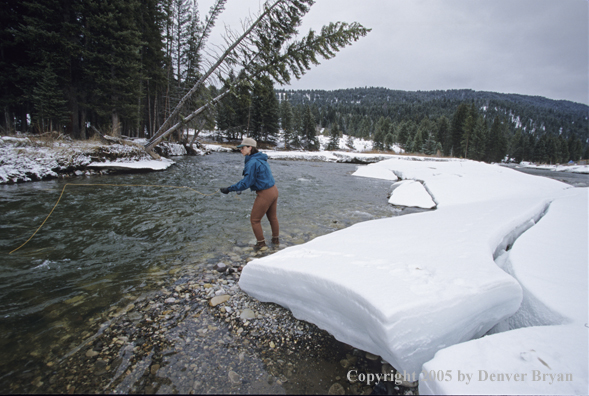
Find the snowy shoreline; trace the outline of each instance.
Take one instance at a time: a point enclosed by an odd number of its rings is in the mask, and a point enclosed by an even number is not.
[[[587,372],[587,220],[588,188],[575,188],[547,178],[526,175],[508,168],[468,160],[346,152],[293,152],[264,150],[271,159],[372,163],[358,168],[354,176],[381,178],[395,183],[389,202],[398,206],[436,207],[435,211],[361,223],[249,263],[239,283],[242,289],[261,301],[274,301],[288,308],[295,316],[327,330],[339,340],[382,357],[400,371],[420,375],[420,394],[588,394]],[[89,175],[107,171],[88,171],[93,166],[155,169],[153,162],[131,146],[58,142],[48,147],[25,138],[1,137],[0,142],[0,183],[39,180],[67,175]],[[551,167],[555,170],[588,173],[586,166]],[[232,151],[217,145],[204,145],[207,151]],[[158,162],[163,170],[174,163],[164,158]],[[442,380],[431,380],[428,373],[443,373]],[[489,380],[495,375],[519,380]]]
[[[333,334],[340,341],[382,357],[400,373],[419,378],[419,394],[587,394],[587,316],[588,188],[573,188],[556,180],[529,175],[501,166],[456,159],[438,160],[397,157],[359,168],[355,176],[374,177],[399,182],[390,199],[402,192],[405,206],[421,206],[417,201],[428,195],[438,208],[434,211],[364,222],[251,262],[245,267],[239,284],[242,289],[261,301],[271,301],[287,307],[297,318],[311,322]],[[487,374],[467,382],[460,374],[473,376]],[[431,378],[430,373],[442,373],[441,377]],[[518,374],[518,382],[506,380]],[[407,194],[407,185],[417,189]]]
[[[140,146],[146,139],[106,143],[97,141],[45,140],[29,136],[0,136],[0,184],[15,183],[81,176],[103,175],[120,172],[153,171],[164,170],[173,165],[175,161],[165,158],[188,155],[183,145],[172,143],[161,143],[156,150],[163,156],[157,161],[146,154]],[[371,149],[369,142],[359,139],[353,139],[354,146],[352,150],[344,144],[345,138],[340,139],[340,151],[331,151],[325,150],[329,140],[323,136],[318,136],[322,150],[314,152],[279,150],[263,150],[273,160],[296,160],[367,164],[374,163],[398,157],[403,151],[395,145],[393,154],[362,152]],[[589,165],[536,165],[528,163],[522,163],[514,166],[564,172],[589,174]],[[216,144],[202,144],[196,150],[197,155],[204,155],[213,152],[231,152],[232,149]],[[401,155],[413,160],[446,161],[450,159]]]

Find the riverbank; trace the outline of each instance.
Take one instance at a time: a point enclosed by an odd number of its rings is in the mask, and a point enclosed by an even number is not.
[[[18,135],[16,136],[0,136],[0,184],[5,184],[73,177],[114,174],[124,172],[140,172],[164,170],[175,164],[171,157],[188,155],[186,148],[180,144],[164,142],[157,146],[154,151],[162,158],[154,159],[143,150],[144,139],[117,139],[106,137],[83,141],[75,141],[63,135],[56,137],[50,136]],[[315,152],[289,151],[278,145],[274,150],[264,150],[271,159],[317,161],[363,164],[373,163],[393,158],[404,151],[395,145],[393,153],[383,153],[363,152],[371,150],[371,145],[366,141],[356,138],[352,139],[353,146],[348,147],[345,142],[351,141],[347,137],[340,139],[340,151],[325,151],[329,140],[324,136],[319,136],[321,150]],[[544,170],[562,173],[589,174],[589,165],[568,164],[564,165],[538,165],[526,162],[519,164],[511,164],[510,167],[523,170]],[[204,134],[203,138],[210,144],[196,142],[192,154],[205,155],[214,152],[229,152],[233,150],[226,145],[216,144],[209,135]],[[409,156],[419,160],[427,157]]]
[[[125,298],[108,310],[92,316],[85,331],[71,336],[65,341],[66,349],[55,345],[30,361],[22,379],[13,382],[12,393],[50,392],[68,393],[118,392],[169,393],[178,390],[183,393],[259,393],[263,392],[322,393],[331,392],[362,393],[374,391],[375,384],[357,383],[346,374],[355,370],[356,374],[392,373],[393,368],[378,357],[338,342],[332,336],[309,323],[295,319],[289,311],[275,304],[261,303],[242,292],[237,284],[242,268],[248,261],[290,246],[309,242],[314,236],[303,239],[295,235],[284,238],[280,249],[273,249],[256,256],[245,246],[238,246],[238,250],[230,251],[220,260],[182,263],[181,268],[163,269],[152,292],[128,292]],[[381,384],[375,391],[396,394],[415,394],[416,388],[398,386],[389,381],[386,386]],[[317,155],[331,155],[327,153],[278,153],[285,159],[304,159],[318,161]],[[82,300],[77,295],[68,300],[66,309],[75,310]],[[301,187],[313,181],[298,165]],[[228,301],[215,305],[212,298],[229,296]],[[379,173],[390,180],[394,173],[386,169]],[[242,159],[237,157],[236,174],[240,172]],[[404,157],[414,162],[423,161],[420,157]],[[6,379],[16,374],[6,371],[3,375]],[[142,237],[144,233],[140,228],[137,237]],[[221,261],[226,267],[218,266]]]

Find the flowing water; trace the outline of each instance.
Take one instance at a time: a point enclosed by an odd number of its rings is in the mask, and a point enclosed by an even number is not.
[[[204,196],[192,190],[164,186],[186,186],[208,195],[240,180],[244,161],[240,154],[219,154],[206,156],[178,158],[176,165],[166,171],[103,177],[97,176],[0,186],[0,349],[2,353],[0,364],[0,393],[33,391],[26,387],[9,387],[13,381],[32,381],[29,377],[19,378],[40,359],[58,359],[75,346],[73,334],[84,334],[95,317],[115,306],[130,295],[161,287],[174,269],[196,261],[215,264],[236,246],[244,247],[255,242],[249,222],[249,214],[255,197],[255,193]],[[298,244],[358,222],[395,215],[400,212],[386,203],[391,182],[351,176],[358,165],[292,161],[270,161],[279,192],[278,214],[283,246]],[[28,239],[52,210],[66,183],[70,183],[48,220],[35,236],[22,248],[9,254]],[[263,226],[268,241],[271,235],[268,223],[264,218]]]

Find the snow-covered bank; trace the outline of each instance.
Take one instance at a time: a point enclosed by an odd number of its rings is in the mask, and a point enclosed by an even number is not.
[[[522,162],[515,167],[518,167],[534,169],[548,170],[558,172],[565,172],[578,173],[589,174],[589,166],[587,165],[568,164],[564,165],[539,165],[527,162]]]
[[[507,331],[472,342],[519,334],[507,325],[509,318],[537,314],[527,309],[530,290],[511,274],[503,270],[508,251],[523,233],[534,230],[560,201],[571,195],[585,194],[585,198],[572,199],[565,212],[554,215],[571,227],[567,232],[586,236],[565,247],[575,259],[570,261],[576,271],[564,271],[560,278],[553,279],[553,288],[540,288],[547,299],[574,284],[578,294],[587,294],[587,189],[575,189],[554,180],[528,175],[499,166],[463,160],[439,160],[398,157],[359,168],[357,175],[382,178],[418,180],[438,205],[435,211],[367,222],[316,239],[304,245],[292,247],[248,264],[242,274],[240,285],[246,292],[263,301],[273,301],[291,309],[296,317],[313,322],[342,341],[381,356],[399,370],[418,374],[437,352],[456,345],[465,348],[471,339],[480,337],[492,328]],[[569,359],[577,359],[579,354],[587,358],[587,333],[579,340],[580,331],[571,329],[565,336],[575,339],[582,351],[570,355],[566,347],[550,366],[554,372],[567,372]],[[501,370],[501,361],[478,359],[474,367],[468,359],[463,370]],[[420,383],[420,392],[473,393],[472,388],[429,388],[424,378]],[[563,256],[558,246],[546,250],[544,263],[558,264]],[[458,366],[446,367],[433,359],[425,368],[452,372],[456,379]],[[587,389],[587,369],[584,376],[574,375],[574,389]],[[550,281],[548,265],[536,266],[535,277]],[[509,383],[495,390],[488,381],[485,393],[510,393]],[[587,308],[584,313],[576,311],[577,323],[587,323]],[[520,260],[534,266],[535,256],[525,253]],[[526,331],[538,331],[536,340],[549,340],[541,335],[542,327],[529,327]],[[580,223],[566,222],[569,216],[578,216]],[[545,242],[532,235],[533,246]],[[470,350],[476,358],[478,345],[474,344]],[[536,350],[544,348],[540,342]],[[509,354],[522,352],[510,350]]]
[[[587,287],[588,271],[588,189],[568,189],[557,199],[552,202],[548,211],[541,221],[521,236],[502,260],[502,266],[521,284],[523,291],[523,301],[517,313],[499,325],[497,330],[503,332],[447,348],[438,352],[434,358],[423,366],[424,373],[450,370],[455,376],[445,381],[420,381],[420,394],[588,394],[588,334],[587,321],[589,296]],[[472,375],[470,380],[463,376],[468,373]],[[458,374],[459,370],[464,374],[461,378]]]
[[[365,164],[378,162],[387,159],[393,158],[395,156],[391,154],[360,153],[340,151],[287,151],[261,150],[268,155],[270,159],[281,160],[297,160],[316,161],[327,162],[354,163]]]
[[[52,139],[45,140],[38,138],[0,136],[0,184],[39,180],[76,175],[89,175],[108,172],[108,169],[145,170],[165,170],[175,162],[167,159],[154,160],[137,144],[131,142],[115,143],[108,144],[97,141],[79,141]],[[167,142],[163,149],[170,153],[178,155],[186,155],[186,150],[180,145],[172,145]]]

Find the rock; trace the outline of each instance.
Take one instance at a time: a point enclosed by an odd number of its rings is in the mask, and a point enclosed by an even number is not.
[[[245,309],[241,312],[240,317],[240,318],[245,319],[254,319],[256,316],[253,310],[249,309]]]
[[[168,272],[170,275],[174,275],[180,271],[182,269],[180,268],[177,268],[173,269]]]
[[[214,307],[227,301],[231,298],[230,297],[229,295],[219,295],[221,296],[216,296],[209,300],[209,305],[212,307]]]
[[[366,352],[366,359],[370,360],[375,361],[379,359],[379,356],[372,354],[368,352]]]
[[[271,340],[269,344],[270,348],[274,349],[276,346],[274,342],[272,341]]]
[[[91,349],[90,349],[86,352],[86,356],[89,358],[95,357],[95,356],[99,355],[99,352],[95,351]]]
[[[328,395],[345,395],[345,391],[344,387],[340,384],[336,382],[330,388],[328,392]]]
[[[220,272],[225,272],[228,268],[229,267],[225,264],[221,262],[215,266],[215,269]]]
[[[233,371],[229,371],[228,375],[229,379],[232,384],[237,385],[241,384],[242,380],[241,379],[237,373]]]
[[[168,303],[175,303],[176,301],[177,300],[173,297],[169,297],[171,298],[168,298],[163,302]]]
[[[340,365],[345,369],[346,369],[351,366],[350,362],[346,359],[342,359],[341,361],[340,359]]]
[[[160,365],[158,364],[154,364],[153,366],[152,364],[150,371],[152,375],[156,375],[157,371],[160,369]]]

